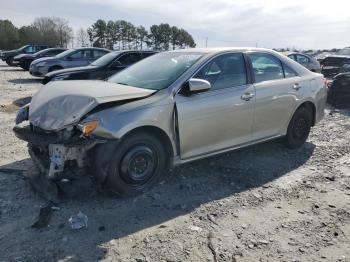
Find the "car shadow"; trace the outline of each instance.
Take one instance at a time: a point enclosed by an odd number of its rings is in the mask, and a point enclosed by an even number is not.
[[[0,71],[13,72],[22,72],[26,71],[17,67],[5,66],[3,66],[3,68],[7,67],[6,70],[2,70]]]
[[[29,97],[25,97],[17,99],[12,102],[12,104],[18,107],[21,107],[31,102],[32,97],[30,95]]]
[[[189,213],[200,207],[201,205],[226,198],[240,192],[265,185],[272,181],[305,164],[312,155],[316,145],[307,142],[302,148],[295,150],[286,149],[278,140],[253,146],[180,166],[169,172],[162,182],[149,192],[134,198],[118,199],[101,194],[85,194],[93,191],[90,186],[76,188],[80,192],[84,192],[84,197],[76,199],[60,204],[61,209],[53,214],[53,218],[48,229],[39,232],[29,228],[21,231],[21,238],[8,239],[2,244],[5,251],[14,246],[21,246],[25,243],[31,243],[34,253],[35,247],[48,248],[45,252],[35,254],[34,260],[58,260],[68,258],[73,261],[95,261],[105,258],[106,250],[103,246],[111,240],[125,237],[142,230],[152,227],[165,228],[163,223]],[[70,216],[79,212],[80,210],[88,216],[89,222],[88,228],[77,232],[70,229],[67,221]],[[27,197],[21,196],[21,205],[26,207],[20,217],[33,216],[33,213],[38,213],[38,208],[27,207],[27,201],[33,201],[36,206],[43,201],[34,197],[33,193],[27,193]],[[23,163],[14,162],[14,163],[0,167],[0,172],[9,179],[23,172]],[[45,242],[52,231],[55,235],[54,245],[56,252],[52,253],[46,251],[51,248]],[[65,237],[78,244],[70,245],[62,241]],[[21,225],[22,229],[30,225]],[[23,183],[21,187],[27,187]],[[2,191],[0,187],[0,197]],[[13,230],[12,234],[17,233]],[[17,223],[21,223],[20,219]]]
[[[41,79],[35,78],[26,78],[24,79],[11,79],[7,81],[14,84],[30,84],[41,83]]]

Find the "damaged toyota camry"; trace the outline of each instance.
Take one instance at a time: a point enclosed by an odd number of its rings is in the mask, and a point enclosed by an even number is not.
[[[50,181],[57,181],[68,177],[94,174],[99,182],[121,196],[129,196],[143,192],[152,186],[173,166],[269,140],[282,137],[289,148],[298,148],[304,144],[309,134],[310,128],[323,118],[327,94],[326,85],[322,75],[312,72],[290,59],[272,50],[253,48],[221,48],[219,49],[192,49],[171,51],[154,55],[139,62],[113,76],[106,81],[56,81],[42,87],[29,104],[18,111],[14,131],[17,137],[28,142],[29,153],[38,170]]]

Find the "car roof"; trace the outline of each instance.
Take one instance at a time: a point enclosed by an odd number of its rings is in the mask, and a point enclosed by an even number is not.
[[[79,48],[71,48],[74,50],[84,50],[86,49],[99,50],[111,52],[112,51],[105,48],[93,47],[81,47]]]
[[[277,53],[276,51],[269,49],[265,48],[247,47],[217,47],[215,48],[199,48],[179,49],[168,52],[194,52],[199,53],[212,54],[226,52],[234,51],[237,52],[244,52],[251,51],[262,52]]]
[[[145,53],[158,53],[158,51],[150,50],[114,50],[111,52],[120,53],[125,53],[129,52],[140,53],[140,52]]]

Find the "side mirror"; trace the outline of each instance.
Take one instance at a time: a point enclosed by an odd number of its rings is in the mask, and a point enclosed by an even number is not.
[[[211,88],[211,84],[207,80],[194,78],[190,78],[188,82],[189,90],[191,93],[194,92],[200,92],[209,90]]]
[[[73,60],[72,57],[68,56],[66,59],[66,60],[71,61]]]

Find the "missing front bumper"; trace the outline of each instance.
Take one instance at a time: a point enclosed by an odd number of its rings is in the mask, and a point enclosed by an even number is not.
[[[62,135],[55,133],[39,133],[35,132],[28,126],[23,128],[16,126],[13,130],[16,136],[21,139],[28,142],[28,147],[29,153],[36,167],[37,167],[41,174],[45,174],[46,177],[50,179],[65,178],[68,174],[77,173],[81,174],[80,171],[85,170],[89,166],[91,162],[89,158],[89,151],[97,145],[105,142],[106,141],[95,137],[80,137],[77,135],[67,138],[62,138]]]

